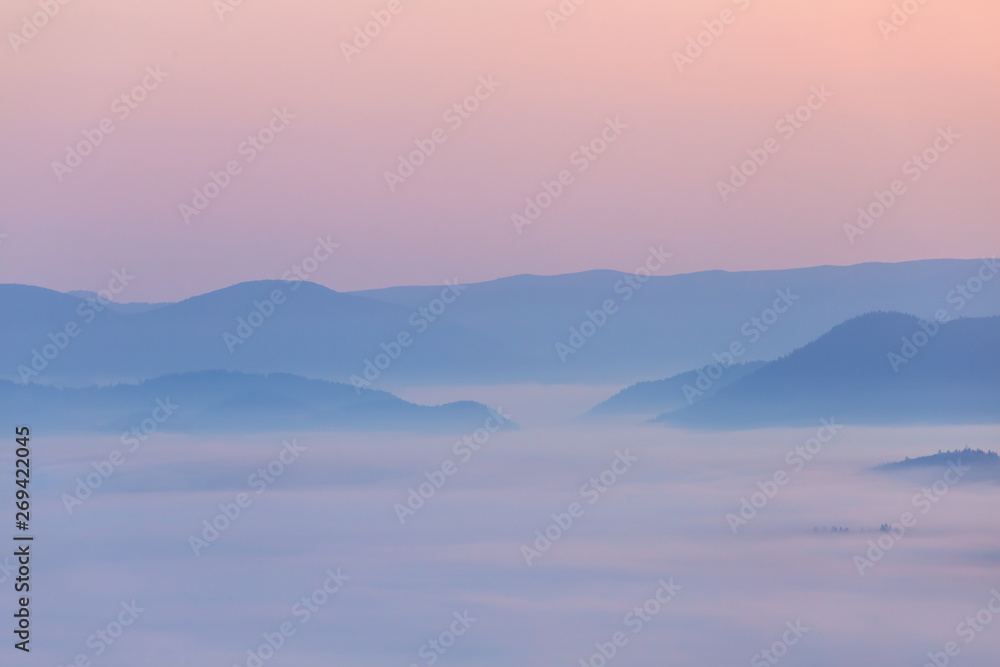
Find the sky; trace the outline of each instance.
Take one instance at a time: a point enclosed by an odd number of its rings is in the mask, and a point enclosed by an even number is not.
[[[286,0],[85,1],[8,0],[0,11],[0,114],[0,283],[27,283],[59,290],[102,290],[123,267],[134,276],[122,301],[175,300],[249,280],[281,277],[305,260],[309,279],[337,290],[480,281],[521,273],[554,274],[594,269],[636,270],[654,245],[673,254],[662,274],[995,255],[1000,244],[996,174],[1000,172],[1000,43],[994,38],[1000,7],[994,0],[896,3],[889,0],[843,0],[832,4],[794,0],[589,0],[581,5],[555,0]],[[860,207],[880,214],[857,225]]]

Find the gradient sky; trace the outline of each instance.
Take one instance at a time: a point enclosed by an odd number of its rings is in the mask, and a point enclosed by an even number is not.
[[[994,0],[930,1],[886,39],[877,24],[893,14],[892,0],[686,0],[590,0],[553,30],[546,16],[559,0],[401,0],[402,11],[349,63],[339,46],[390,0],[247,0],[220,18],[211,0],[89,0],[69,3],[15,53],[9,38],[38,7],[37,0],[8,0],[0,11],[5,44],[0,45],[0,203],[0,282],[30,283],[61,290],[101,289],[123,265],[136,276],[123,301],[177,299],[247,280],[280,277],[291,265],[311,255],[321,234],[342,246],[311,278],[337,290],[458,280],[471,282],[520,273],[552,274],[599,268],[634,270],[654,243],[675,254],[664,274],[713,269],[737,270],[996,254],[1000,155],[1000,45],[995,36],[1000,7]],[[573,170],[574,182],[540,219],[518,235],[510,218],[563,169]],[[850,244],[842,227],[897,178],[908,188],[877,225]],[[771,136],[781,147],[745,186],[723,203],[716,184]],[[449,137],[413,176],[391,193],[383,175],[438,127]],[[206,210],[186,224],[177,209],[233,158],[243,170]],[[51,165],[106,117],[117,127],[60,183]],[[579,174],[570,157],[616,116],[629,127],[587,171]],[[908,159],[932,145],[939,128],[951,126],[961,137],[915,184],[902,170]],[[242,141],[266,125],[275,106],[297,116],[250,165],[237,151]],[[792,138],[783,139],[774,124],[823,84],[834,95]],[[681,73],[673,56],[725,9],[733,11],[731,24]],[[503,85],[454,131],[442,115],[490,74]],[[157,65],[169,76],[123,121],[112,105]]]

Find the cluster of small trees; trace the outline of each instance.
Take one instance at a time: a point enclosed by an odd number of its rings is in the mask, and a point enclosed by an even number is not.
[[[850,532],[850,529],[846,527],[836,526],[815,526],[813,530],[814,533],[845,533]],[[878,529],[879,532],[891,532],[891,526],[887,523],[882,523]],[[861,528],[859,532],[867,532],[872,531],[875,529],[867,528]]]

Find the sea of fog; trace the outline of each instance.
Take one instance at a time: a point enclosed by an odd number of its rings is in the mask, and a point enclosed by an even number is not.
[[[634,419],[594,423],[576,417],[617,387],[512,387],[396,389],[404,398],[432,404],[467,397],[503,409],[521,430],[457,435],[310,433],[196,436],[157,433],[131,452],[114,437],[53,437],[34,424],[32,655],[4,649],[3,665],[195,667],[579,666],[705,666],[739,665],[866,666],[944,664],[995,667],[1000,650],[1000,615],[987,610],[1000,586],[1000,486],[991,482],[872,472],[874,464],[969,446],[995,449],[1000,427],[879,428],[836,426],[808,445],[829,415],[817,415],[814,428],[718,433],[673,430]],[[4,614],[12,628],[12,560],[0,559]],[[89,496],[79,488],[116,451],[119,463]],[[899,523],[907,513],[913,517],[903,532],[878,532],[881,523]],[[3,451],[3,469],[12,470],[12,451]]]

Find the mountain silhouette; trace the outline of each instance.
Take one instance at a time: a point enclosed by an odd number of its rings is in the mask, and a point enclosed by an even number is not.
[[[601,416],[635,414],[653,414],[657,415],[677,410],[714,395],[723,388],[739,380],[767,364],[762,361],[725,366],[707,366],[697,370],[679,374],[663,380],[640,382],[625,388],[615,395],[592,408],[587,412],[587,416]],[[718,379],[712,379],[718,373]]]
[[[696,404],[658,417],[656,421],[680,426],[722,428],[745,428],[784,425],[809,425],[831,417],[842,423],[868,424],[995,423],[1000,421],[1000,350],[996,344],[1000,337],[1000,317],[959,319],[942,324],[930,323],[912,316],[895,313],[871,313],[846,321],[811,343],[767,365]]]
[[[738,362],[772,360],[810,342],[844,320],[877,310],[902,312],[928,319],[949,304],[953,291],[984,266],[980,260],[931,260],[914,262],[747,272],[716,271],[653,277],[642,283],[622,272],[597,271],[555,276],[522,275],[452,288],[444,285],[403,287],[346,293],[309,283],[262,281],[243,283],[174,303],[102,305],[92,294],[65,294],[37,287],[0,284],[0,379],[81,386],[99,383],[132,382],[173,373],[225,370],[256,374],[285,373],[342,382],[360,377],[375,387],[389,379],[396,385],[514,383],[623,383],[657,380],[709,365],[737,344],[743,347]],[[965,303],[961,315],[973,317],[1000,315],[1000,301],[984,294]],[[781,293],[792,303],[774,322],[769,311]],[[67,325],[80,329],[64,348],[57,349]],[[401,336],[410,344],[396,348]],[[270,303],[277,292],[282,303]],[[610,301],[613,313],[602,313]]]
[[[19,423],[36,424],[51,432],[122,432],[154,421],[156,430],[183,432],[239,432],[293,430],[424,430],[467,433],[483,427],[493,412],[481,403],[458,402],[437,406],[416,405],[383,391],[360,389],[348,385],[281,374],[265,376],[219,371],[167,375],[136,384],[118,384],[100,387],[66,388],[0,381],[0,402],[4,407],[4,417],[18,419]],[[515,428],[514,423],[504,420],[503,428]]]

